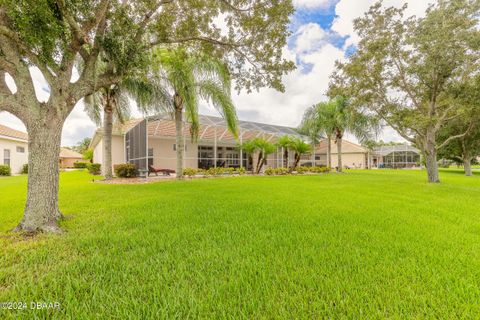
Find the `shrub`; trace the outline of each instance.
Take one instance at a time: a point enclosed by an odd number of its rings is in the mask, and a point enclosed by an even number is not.
[[[22,169],[20,173],[23,174],[28,174],[28,164],[24,164],[22,167]]]
[[[276,171],[274,168],[268,167],[270,168],[265,169],[264,174],[267,175],[274,175],[276,174],[275,170]]]
[[[235,168],[231,167],[227,168],[224,170],[225,175],[226,174],[233,175],[235,172]]]
[[[137,176],[138,172],[136,166],[133,164],[128,163],[126,164],[119,164],[114,166],[114,171],[117,177],[124,178],[133,178]]]
[[[73,164],[74,168],[80,169],[84,169],[87,168],[87,163],[83,162],[76,162]]]
[[[86,165],[89,172],[93,175],[100,175],[101,173],[101,164],[97,163],[90,163]]]
[[[198,171],[197,169],[190,168],[186,168],[183,170],[183,174],[190,177],[196,175]]]
[[[4,165],[0,165],[0,176],[10,176],[11,174],[11,170],[10,166]]]
[[[234,171],[234,173],[241,175],[244,175],[246,173],[246,169],[243,167],[238,167],[240,168],[236,168]]]
[[[284,167],[279,167],[275,169],[275,174],[278,175],[285,175],[289,174],[289,169]]]
[[[311,168],[303,166],[299,166],[295,168],[294,171],[295,171],[299,174],[303,174],[310,171],[308,170]]]
[[[330,168],[329,168],[325,166],[315,166],[310,168],[310,172],[315,173],[326,173],[330,171]]]

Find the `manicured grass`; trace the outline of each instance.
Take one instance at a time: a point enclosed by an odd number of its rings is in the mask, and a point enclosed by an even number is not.
[[[0,301],[60,301],[61,310],[25,311],[0,310],[0,319],[37,316],[61,319],[204,318],[285,318],[289,319],[348,318],[441,318],[446,319],[477,318],[480,312],[480,176],[467,178],[455,170],[441,172],[442,185],[427,185],[424,171],[372,171],[317,176],[225,178],[137,185],[117,185],[91,184],[91,177],[83,172],[63,173],[61,179],[60,208],[69,219],[61,223],[66,232],[63,236],[42,235],[32,239],[25,239],[8,233],[21,218],[26,186],[26,177],[0,178]]]

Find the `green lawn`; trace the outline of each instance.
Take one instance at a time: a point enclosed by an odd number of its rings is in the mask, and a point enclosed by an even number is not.
[[[427,185],[425,172],[372,170],[317,176],[224,178],[136,185],[105,185],[91,182],[91,177],[83,172],[63,173],[61,179],[60,205],[63,212],[69,219],[61,223],[66,233],[60,236],[38,236],[33,239],[26,239],[7,233],[20,220],[25,199],[26,177],[0,178],[0,301],[59,301],[62,309],[46,311],[22,311],[0,310],[0,319],[31,316],[75,319],[184,318],[286,318],[290,319],[345,318],[479,318],[480,308],[480,174],[467,179],[457,170],[442,171],[440,185]]]

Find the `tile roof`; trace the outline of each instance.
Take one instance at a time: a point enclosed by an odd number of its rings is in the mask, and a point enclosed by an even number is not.
[[[12,138],[28,141],[28,134],[24,132],[16,130],[0,124],[0,136],[6,136]]]

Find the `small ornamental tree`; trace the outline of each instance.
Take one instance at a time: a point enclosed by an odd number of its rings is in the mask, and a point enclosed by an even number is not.
[[[218,57],[227,57],[228,66],[238,89],[244,88],[248,90],[265,86],[282,90],[281,76],[295,67],[293,63],[282,58],[282,51],[288,35],[289,16],[294,12],[291,0],[231,0],[227,1],[207,0],[151,0],[137,1],[87,0],[83,1],[49,0],[2,0],[0,4],[0,111],[6,111],[18,117],[25,125],[29,134],[29,175],[27,199],[23,219],[15,230],[30,232],[43,231],[60,232],[57,222],[62,216],[58,206],[59,173],[58,160],[63,124],[78,101],[102,88],[108,88],[118,83],[125,77],[134,76],[146,67],[151,48],[155,46],[175,46],[179,43]],[[32,67],[38,68],[45,79],[49,94],[47,101],[42,102],[37,99],[30,71]],[[97,67],[100,56],[109,67],[104,70]],[[225,30],[221,30],[218,26],[218,19],[224,19]]]

